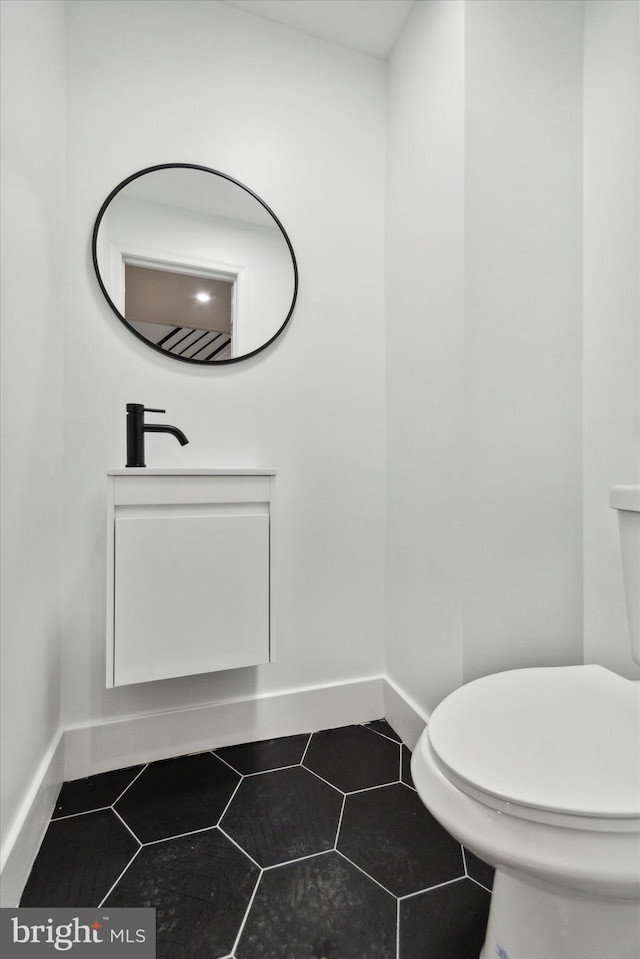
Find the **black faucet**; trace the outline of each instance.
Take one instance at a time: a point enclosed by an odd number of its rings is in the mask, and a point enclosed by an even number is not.
[[[144,436],[145,432],[162,432],[171,434],[176,437],[182,446],[187,444],[188,440],[182,431],[173,426],[157,424],[145,424],[144,419],[144,412],[166,413],[165,410],[145,408],[143,404],[128,403],[126,407],[127,417],[127,467],[145,467]]]

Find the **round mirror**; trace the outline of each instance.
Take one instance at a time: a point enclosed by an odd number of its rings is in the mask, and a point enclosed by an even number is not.
[[[181,361],[193,363],[232,363],[253,355],[266,347],[281,333],[292,315],[297,294],[298,273],[294,252],[284,228],[272,210],[249,188],[221,172],[193,164],[164,164],[140,170],[119,184],[108,196],[98,214],[93,232],[92,253],[98,282],[111,308],[129,329],[152,348]]]

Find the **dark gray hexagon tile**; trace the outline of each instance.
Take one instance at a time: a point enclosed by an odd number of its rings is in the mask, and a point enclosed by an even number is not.
[[[468,959],[479,955],[484,941],[491,895],[467,878],[457,881],[400,901],[399,959]]]
[[[494,868],[476,856],[465,847],[464,852],[467,874],[486,888],[490,890],[492,889],[495,869]]]
[[[243,775],[272,770],[300,763],[309,738],[309,734],[301,734],[219,749],[214,752]]]
[[[400,776],[400,745],[363,726],[348,726],[314,733],[306,753],[303,764],[344,792],[349,792],[398,781]]]
[[[56,818],[99,809],[110,806],[120,797],[123,792],[133,781],[144,766],[139,765],[92,776],[82,779],[68,782],[63,785],[58,797],[53,817]]]
[[[75,907],[97,907],[140,847],[138,843],[112,810],[108,809],[56,821],[50,823],[21,899],[20,906]]]
[[[151,763],[114,806],[142,843],[147,843],[216,825],[241,777],[211,752]]]
[[[335,852],[276,867],[263,873],[235,954],[238,959],[360,959],[396,959],[396,902],[390,895]]]
[[[339,850],[396,896],[404,896],[465,875],[461,847],[439,824],[422,803],[416,792],[402,783],[347,796],[337,844]]]
[[[195,834],[164,841],[144,847],[108,897],[104,907],[156,907],[157,959],[219,959],[231,953],[260,871],[218,828]]]
[[[327,850],[334,846],[343,797],[335,790],[301,766],[246,777],[242,782],[220,824],[221,828],[262,866],[269,866]]]

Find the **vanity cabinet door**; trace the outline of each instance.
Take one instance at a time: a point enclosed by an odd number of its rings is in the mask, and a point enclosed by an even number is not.
[[[115,686],[266,663],[269,659],[269,514],[257,513],[210,515],[116,516],[114,534],[114,641],[113,682]]]

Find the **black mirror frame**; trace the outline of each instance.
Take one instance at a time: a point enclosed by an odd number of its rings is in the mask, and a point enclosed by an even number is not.
[[[251,189],[236,179],[222,172],[199,164],[183,163],[166,163],[148,167],[134,173],[117,185],[109,194],[101,206],[93,228],[92,241],[92,257],[95,273],[104,297],[114,313],[130,332],[148,347],[170,359],[192,364],[202,367],[213,367],[237,363],[254,356],[269,347],[281,334],[289,322],[295,307],[298,289],[298,273],[297,262],[291,242],[280,220],[269,206]],[[197,170],[218,176],[241,188],[259,202],[275,222],[282,234],[291,255],[294,277],[294,286],[292,300],[284,321],[277,331],[264,344],[252,351],[240,356],[208,363],[203,361],[173,354],[150,342],[130,324],[113,303],[100,274],[97,257],[97,238],[100,225],[108,206],[118,193],[133,181],[149,173],[161,170],[178,168]]]

